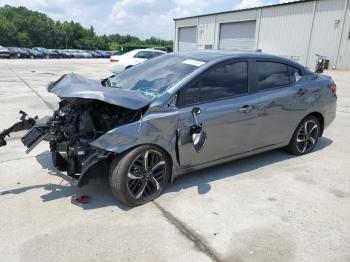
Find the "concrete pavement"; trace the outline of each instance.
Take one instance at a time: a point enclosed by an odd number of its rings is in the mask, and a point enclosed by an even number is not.
[[[127,208],[112,197],[105,179],[95,179],[78,193],[71,180],[53,168],[47,144],[43,143],[27,156],[19,139],[23,133],[12,136],[8,141],[8,146],[0,148],[0,261],[240,261],[260,261],[273,262],[292,261],[343,262],[350,261],[350,173],[349,169],[350,143],[350,72],[329,72],[336,80],[339,96],[337,118],[320,140],[315,152],[301,157],[293,157],[281,150],[276,150],[197,172],[178,178],[161,197],[151,203],[132,209]],[[19,117],[18,111],[22,109],[29,114],[42,116],[50,114],[57,101],[56,97],[46,92],[46,85],[65,73],[74,72],[98,79],[107,76],[108,59],[82,59],[70,60],[60,59],[56,60],[0,60],[0,129],[8,127]],[[73,199],[77,193],[88,194],[92,199],[87,205],[77,205]]]

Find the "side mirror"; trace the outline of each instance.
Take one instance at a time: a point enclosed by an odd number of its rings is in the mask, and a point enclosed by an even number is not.
[[[199,124],[197,119],[197,115],[201,112],[199,108],[196,107],[192,109],[192,113],[194,120],[194,124],[191,129],[193,146],[198,154],[203,148],[206,142],[207,136],[205,132],[204,130],[203,132],[202,124]]]

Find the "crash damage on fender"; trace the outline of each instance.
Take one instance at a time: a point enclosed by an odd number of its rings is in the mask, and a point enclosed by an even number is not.
[[[29,118],[25,112],[21,111],[22,116],[20,121],[9,128],[4,130],[0,135],[0,146],[6,146],[5,137],[10,135],[10,133],[28,129],[30,130],[20,139],[27,148],[26,153],[28,153],[37,145],[42,141],[49,141],[50,149],[54,166],[61,171],[66,171],[69,176],[74,176],[80,174],[77,186],[81,186],[85,183],[84,176],[90,169],[98,163],[102,163],[114,152],[105,150],[91,145],[92,142],[102,137],[110,131],[122,126],[136,122],[139,123],[149,104],[151,99],[135,91],[108,87],[103,85],[103,81],[92,80],[76,74],[73,73],[64,75],[57,81],[48,85],[48,92],[55,94],[62,100],[58,103],[58,108],[54,111],[52,116]]]

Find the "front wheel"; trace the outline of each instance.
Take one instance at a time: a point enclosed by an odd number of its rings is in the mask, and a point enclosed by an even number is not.
[[[314,148],[318,140],[320,133],[320,124],[318,119],[314,116],[308,116],[302,120],[296,129],[290,142],[287,147],[287,151],[292,154],[297,155],[302,155],[311,152]]]
[[[166,153],[161,149],[155,146],[143,145],[132,150],[120,156],[116,156],[111,165],[109,179],[111,191],[120,201],[129,206],[137,206],[151,201],[159,196],[167,185],[171,172],[170,160]]]

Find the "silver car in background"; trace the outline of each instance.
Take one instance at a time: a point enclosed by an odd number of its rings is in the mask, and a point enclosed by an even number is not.
[[[101,82],[73,74],[66,75],[49,86],[49,92],[54,93],[62,99],[53,116],[37,122],[21,141],[30,149],[41,140],[49,140],[54,164],[57,168],[73,176],[79,174],[78,186],[83,185],[92,173],[97,174],[108,173],[111,189],[114,195],[126,205],[135,206],[151,201],[160,195],[169,182],[173,181],[178,175],[277,148],[285,147],[287,151],[295,155],[302,155],[311,152],[325,129],[336,117],[336,85],[330,77],[315,74],[299,64],[285,58],[254,52],[247,53],[216,51],[195,51],[189,52],[167,54],[132,67],[120,74],[105,79]]]

